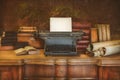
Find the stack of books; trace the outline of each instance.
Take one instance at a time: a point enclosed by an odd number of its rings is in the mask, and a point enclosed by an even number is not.
[[[35,27],[27,27],[23,26],[25,27],[20,27],[18,30],[18,32],[17,36],[18,42],[29,42],[27,41],[31,39],[32,38],[33,38],[35,32],[37,32],[37,28]]]
[[[37,27],[24,26],[23,26],[19,28],[18,31],[19,32],[23,32],[21,33],[26,32],[24,33],[28,32],[26,33],[36,32],[37,31]]]
[[[17,38],[17,42],[21,43],[25,43],[27,45],[28,42],[28,45],[33,46],[37,48],[40,48],[41,46],[40,42],[41,40],[40,39],[36,39],[34,35],[37,31],[38,33],[38,31],[37,27],[23,26],[24,27],[20,27],[18,30]],[[18,47],[19,47],[19,46],[18,45]]]
[[[110,31],[110,24],[95,24],[95,27],[98,28],[98,34],[99,42],[106,41],[107,41],[111,40]]]
[[[89,42],[90,44],[90,37],[91,29],[90,31],[91,27],[91,23],[88,23],[84,22],[86,23],[82,22],[76,21],[74,22],[73,23],[73,31],[83,31],[85,33],[83,37],[82,36],[82,40],[77,40],[77,50],[80,51],[86,51],[86,47],[87,49]]]
[[[1,46],[13,46],[17,41],[17,32],[10,31],[6,31],[2,33],[1,42]]]

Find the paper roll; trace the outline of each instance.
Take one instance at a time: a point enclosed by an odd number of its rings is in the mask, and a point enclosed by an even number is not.
[[[114,40],[112,41],[108,41],[95,43],[89,44],[87,48],[88,51],[93,51],[98,49],[104,47],[112,45],[116,45],[120,44],[120,40]]]
[[[115,45],[106,47],[105,48],[104,56],[111,55],[115,54],[120,53],[120,45]]]
[[[94,56],[107,56],[115,54],[120,53],[120,45],[111,45],[113,46],[109,46],[100,48],[92,53],[94,53]]]

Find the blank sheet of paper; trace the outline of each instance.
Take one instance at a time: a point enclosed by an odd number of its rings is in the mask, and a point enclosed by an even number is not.
[[[50,20],[50,32],[72,32],[72,21],[71,17],[51,17]]]

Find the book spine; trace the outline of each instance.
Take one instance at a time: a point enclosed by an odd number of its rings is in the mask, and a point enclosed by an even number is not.
[[[12,43],[16,43],[17,41],[12,40],[14,41],[9,41],[5,40],[0,42],[2,43],[0,44]]]
[[[17,36],[17,32],[13,32],[5,31],[7,32],[3,32],[3,36],[4,35],[3,37],[9,37]]]
[[[90,27],[91,29],[91,23],[83,23],[76,21],[77,22],[73,22],[73,31],[83,31],[85,34],[81,37],[83,38],[79,40],[78,38],[77,43],[77,47],[76,45],[77,51],[86,51],[86,49],[88,45],[90,42],[90,36],[91,32]]]
[[[17,42],[27,42],[33,38],[34,37],[24,36],[18,36],[17,38]]]
[[[91,26],[91,24],[89,23],[82,23],[78,22],[74,22],[72,24],[74,29],[75,28],[77,29],[82,28],[90,28]]]
[[[95,25],[98,27],[98,31],[99,39],[100,43],[103,39],[102,36],[103,35],[102,32],[102,28],[100,24]]]
[[[73,31],[83,31],[85,34],[86,35],[90,34],[90,29],[73,29]]]
[[[13,41],[17,40],[17,37],[2,37],[3,42],[4,40]]]
[[[36,32],[36,30],[22,30],[19,32]]]
[[[98,42],[98,29],[96,28],[91,28],[91,42],[93,43],[94,42]]]
[[[102,41],[106,41],[107,37],[106,36],[106,25],[104,24],[101,25],[102,31]]]
[[[99,36],[98,35],[99,38],[100,43],[102,41],[107,41],[111,39],[110,34],[110,25],[108,24],[96,24],[96,26],[98,29],[98,34]]]
[[[25,27],[20,27],[21,30],[27,29],[30,30],[34,30],[38,28],[34,27],[27,27],[23,26]]]
[[[107,40],[111,40],[110,33],[110,25],[108,23],[106,26],[106,30]]]
[[[24,37],[22,36],[27,37],[33,37],[35,35],[31,33],[19,33],[18,32],[17,37]]]
[[[14,46],[14,43],[1,43],[1,46]]]
[[[82,38],[82,40],[90,40],[90,36],[88,35],[83,35]]]
[[[87,44],[87,45],[91,42],[88,40],[79,40],[81,41],[77,41],[78,46],[79,45],[82,45]]]
[[[86,49],[88,45],[77,45],[77,50],[83,50],[81,49],[85,50],[86,50]]]

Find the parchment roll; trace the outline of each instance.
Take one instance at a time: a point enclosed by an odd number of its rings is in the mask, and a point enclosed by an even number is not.
[[[113,45],[117,45],[120,44],[120,40],[114,40],[110,41],[100,42],[89,44],[87,48],[88,51],[94,51],[100,48]]]
[[[94,56],[106,56],[115,54],[120,53],[120,44],[118,45],[114,45],[100,48],[92,53],[94,53]]]

